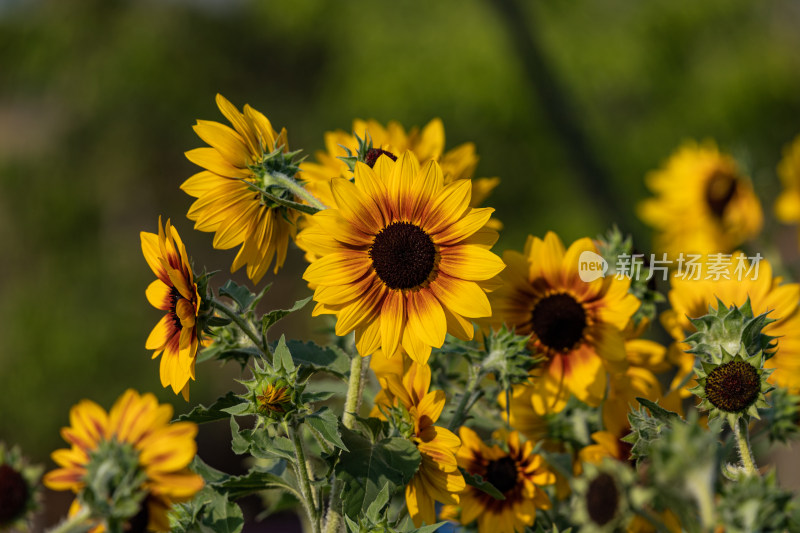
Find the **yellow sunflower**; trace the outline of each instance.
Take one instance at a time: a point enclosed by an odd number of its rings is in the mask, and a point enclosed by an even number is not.
[[[146,298],[156,308],[167,312],[152,330],[146,341],[146,349],[154,350],[153,359],[161,355],[160,378],[163,387],[171,386],[176,395],[180,391],[185,399],[189,400],[189,380],[195,380],[195,364],[199,341],[197,319],[201,301],[184,245],[175,228],[171,226],[169,219],[163,229],[159,218],[159,234],[140,232],[143,255],[157,278],[146,289]]]
[[[775,208],[776,217],[782,222],[797,224],[800,220],[800,135],[793,142],[784,148],[783,157],[778,166],[778,172],[783,188],[782,192],[776,201]]]
[[[445,402],[445,394],[442,390],[430,391],[431,371],[429,366],[412,363],[403,377],[392,373],[386,374],[382,381],[383,386],[392,394],[391,402],[395,399],[405,407],[413,423],[413,433],[411,437],[421,455],[421,462],[418,470],[406,488],[405,494],[408,511],[416,527],[420,527],[423,523],[432,524],[436,523],[435,501],[447,504],[459,504],[459,494],[466,486],[464,479],[458,468],[456,455],[461,445],[460,439],[449,430],[434,425],[442,413]]]
[[[742,175],[734,159],[728,155],[720,153],[713,142],[707,142],[700,145],[688,141],[668,160],[664,168],[650,173],[646,179],[647,185],[657,196],[641,202],[638,207],[639,217],[656,230],[654,248],[673,257],[683,252],[705,254],[716,252],[729,252],[746,240],[758,234],[761,229],[763,220],[761,206],[748,179]]]
[[[294,235],[297,212],[283,208],[253,189],[252,185],[291,201],[294,197],[285,189],[275,186],[263,165],[276,150],[288,151],[285,128],[278,134],[264,115],[247,105],[242,113],[220,94],[215,100],[221,112],[232,124],[233,128],[217,122],[198,120],[193,130],[211,146],[189,150],[186,155],[190,161],[205,169],[186,180],[180,187],[188,194],[196,198],[187,215],[195,224],[195,230],[215,233],[213,245],[217,249],[228,249],[241,245],[231,267],[231,273],[247,264],[247,275],[255,283],[259,282],[275,258],[274,273],[284,264],[290,236]]]
[[[357,136],[365,140],[371,139],[374,148],[367,156],[367,163],[372,167],[380,154],[385,154],[394,159],[406,151],[412,151],[422,165],[431,160],[438,161],[442,169],[445,185],[455,180],[472,178],[479,159],[473,143],[464,143],[444,153],[445,133],[442,121],[437,118],[432,120],[421,130],[415,127],[408,132],[397,122],[391,121],[385,127],[376,121],[356,119],[353,123],[352,134],[339,130],[325,133],[325,151],[316,152],[317,163],[304,162],[301,166],[307,189],[327,205],[335,205],[328,183],[335,177],[351,177],[348,167],[340,158],[348,155],[347,150],[354,154],[358,152],[359,145]],[[472,207],[478,207],[499,183],[499,178],[474,178],[471,202]],[[495,229],[499,229],[499,223],[495,223]]]
[[[508,267],[500,277],[503,285],[490,295],[494,313],[491,320],[494,326],[506,325],[522,335],[531,335],[530,350],[547,357],[547,361],[533,373],[534,403],[539,399],[539,413],[549,410],[559,411],[565,405],[570,393],[591,406],[598,406],[605,394],[608,370],[627,367],[623,331],[641,302],[628,292],[630,279],[610,276],[589,282],[582,281],[578,274],[579,258],[583,252],[598,252],[589,238],[577,240],[566,251],[558,236],[550,231],[543,239],[529,237],[523,254],[513,251],[506,251],[503,257]]]
[[[459,433],[463,444],[457,455],[459,465],[469,473],[479,475],[504,495],[505,500],[496,499],[482,491],[468,485],[460,496],[460,517],[457,507],[447,505],[441,513],[447,518],[458,518],[461,524],[469,524],[478,519],[478,532],[507,533],[521,532],[535,523],[536,509],[551,509],[551,501],[541,486],[554,484],[557,477],[548,469],[541,455],[533,453],[533,442],[520,443],[519,433],[515,431],[508,434],[506,439],[507,451],[496,445],[488,447],[472,429],[461,427]]]
[[[752,309],[755,315],[770,311],[769,317],[776,320],[762,329],[765,334],[777,337],[777,353],[765,362],[765,367],[776,369],[769,378],[770,383],[789,388],[793,392],[800,392],[800,313],[797,308],[800,297],[800,285],[793,283],[782,284],[782,277],[773,277],[772,267],[765,258],[757,262],[758,268],[740,252],[735,254],[720,267],[720,279],[692,279],[675,274],[672,278],[668,298],[671,308],[662,313],[661,322],[676,342],[670,348],[669,356],[680,369],[672,386],[676,387],[684,382],[692,371],[695,356],[684,352],[690,347],[681,341],[696,330],[688,320],[707,314],[710,306],[717,308],[717,297],[727,306],[735,305],[741,306],[750,298]],[[692,387],[691,383],[680,388],[684,397],[689,397],[687,387]],[[742,271],[737,271],[742,264]]]
[[[354,330],[359,353],[364,357],[380,349],[390,357],[401,347],[417,362],[426,363],[433,347],[441,347],[448,332],[462,339],[472,339],[473,327],[468,318],[489,317],[491,310],[486,294],[487,282],[504,268],[503,261],[488,250],[497,238],[497,232],[484,228],[494,209],[469,207],[471,181],[457,180],[445,186],[439,164],[431,160],[421,168],[412,152],[406,152],[396,162],[386,156],[379,157],[374,168],[359,162],[355,170],[355,183],[342,178],[332,179],[333,207],[309,217],[309,226],[298,235],[298,241],[316,257],[302,276],[315,288],[314,300],[318,302],[313,315],[333,314],[337,315],[336,334],[342,336]]]
[[[44,484],[52,490],[70,490],[78,494],[86,485],[90,464],[99,448],[106,444],[132,447],[137,457],[137,471],[145,473],[146,479],[140,489],[146,493],[146,510],[148,529],[155,531],[169,531],[168,511],[173,503],[187,501],[205,485],[202,478],[186,468],[195,456],[197,425],[190,422],[169,423],[174,409],[168,404],[159,405],[153,394],[140,395],[130,388],[117,401],[109,413],[90,400],[83,400],[70,410],[70,427],[63,428],[61,434],[72,448],[53,451],[52,458],[60,467],[44,475]]]

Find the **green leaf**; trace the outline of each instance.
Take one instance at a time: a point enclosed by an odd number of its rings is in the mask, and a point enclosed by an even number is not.
[[[389,489],[390,485],[386,483],[376,497],[369,506],[365,513],[367,518],[374,524],[379,523],[381,519],[381,512],[384,506],[389,502],[391,494]]]
[[[242,512],[238,505],[230,501],[226,495],[215,490],[213,486],[207,485],[189,502],[174,505],[169,515],[170,523],[170,530],[174,533],[241,533],[244,523]]]
[[[211,327],[218,327],[225,326],[233,322],[228,318],[216,316],[212,316],[205,319],[205,325]]]
[[[291,441],[285,437],[270,437],[265,428],[240,430],[235,418],[231,416],[232,446],[233,453],[240,455],[249,453],[257,458],[266,459],[285,459],[289,461],[296,461],[296,452]]]
[[[233,392],[229,392],[224,396],[218,398],[211,406],[207,407],[200,405],[191,410],[190,412],[177,417],[177,421],[190,421],[200,424],[228,418],[230,415],[223,410],[239,404],[242,401]]]
[[[241,286],[229,279],[223,286],[219,288],[218,292],[220,296],[225,296],[232,299],[239,306],[239,310],[244,311],[248,310],[256,298],[256,295],[251,292],[248,288],[242,285]]]
[[[262,318],[262,333],[265,339],[267,336],[267,332],[275,323],[291,313],[301,309],[312,299],[309,297],[304,299],[296,301],[294,305],[290,309],[284,310],[273,310],[266,314]]]
[[[357,518],[364,506],[374,501],[382,489],[389,483],[391,490],[405,486],[417,471],[421,460],[421,456],[415,445],[404,438],[389,438],[373,443],[359,434],[341,426],[341,437],[348,450],[340,455],[340,459],[335,468],[335,475],[344,482],[343,499],[343,510],[346,515]]]
[[[467,484],[476,488],[498,500],[506,500],[505,496],[493,485],[486,480],[483,479],[481,475],[471,473],[459,466],[459,469],[463,476]]]
[[[312,342],[304,342],[297,340],[291,340],[286,343],[296,366],[304,366],[314,371],[319,370],[328,372],[341,377],[346,376],[349,371],[350,363],[350,359],[344,352],[325,347],[321,347]]]
[[[224,412],[231,415],[238,415],[242,414],[246,412],[251,408],[251,403],[245,402],[221,410]]]
[[[279,371],[282,367],[289,373],[294,372],[295,366],[291,352],[287,346],[285,340],[285,336],[282,335],[273,352],[273,363],[275,371]]]
[[[237,500],[248,495],[270,489],[281,489],[287,491],[300,499],[299,490],[293,484],[279,476],[269,472],[252,470],[244,475],[231,477],[215,485],[220,491],[228,494],[229,499],[233,500]]]
[[[648,409],[653,417],[663,422],[670,423],[680,419],[680,416],[676,413],[663,408],[653,401],[639,397],[635,397],[639,404]]]
[[[231,477],[230,475],[225,473],[210,466],[206,463],[196,454],[189,468],[196,473],[202,476],[207,483],[212,484],[221,482]]]
[[[323,408],[312,414],[305,417],[305,422],[319,432],[326,441],[335,446],[346,451],[348,450],[341,438],[339,432],[339,419],[333,412],[326,407]]]

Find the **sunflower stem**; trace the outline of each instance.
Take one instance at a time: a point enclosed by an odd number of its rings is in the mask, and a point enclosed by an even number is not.
[[[246,336],[250,339],[263,355],[267,361],[272,362],[272,354],[265,338],[255,332],[250,324],[233,309],[229,307],[215,298],[211,298],[211,303],[214,308],[232,320]]]
[[[362,394],[364,371],[368,368],[363,365],[362,357],[356,353],[351,360],[350,373],[346,398],[342,420],[344,426],[351,430],[355,425],[356,417],[360,404]],[[329,507],[324,530],[325,533],[335,533],[339,531],[342,518],[337,508],[341,505],[340,495],[342,488],[342,482],[337,478],[334,482],[332,488],[329,503]]]
[[[88,506],[82,506],[78,512],[73,516],[66,519],[48,531],[48,533],[85,533],[97,526],[97,524],[90,522],[89,519],[91,511]]]
[[[290,190],[296,197],[301,198],[317,209],[322,210],[328,209],[327,207],[303,187],[302,185],[292,178],[278,171],[268,171],[269,175],[280,185]]]
[[[471,364],[469,379],[451,420],[448,426],[449,431],[456,431],[462,424],[465,420],[470,410],[477,400],[477,398],[473,398],[474,394],[482,376],[482,372]]]
[[[294,445],[297,458],[295,466],[298,480],[303,498],[303,503],[307,512],[313,533],[320,533],[320,515],[318,507],[315,503],[316,498],[311,487],[311,481],[305,455],[304,449],[297,422],[293,420],[291,428],[284,421],[284,428],[292,441]]]
[[[758,469],[755,462],[751,448],[750,443],[748,425],[745,417],[740,417],[737,422],[737,426],[734,430],[738,447],[743,465],[747,472],[751,474],[758,475]]]

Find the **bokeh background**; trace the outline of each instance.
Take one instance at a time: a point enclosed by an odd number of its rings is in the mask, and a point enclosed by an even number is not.
[[[182,153],[203,144],[190,129],[196,118],[223,121],[213,101],[218,91],[239,106],[247,102],[287,129],[291,146],[312,154],[323,146],[323,131],[349,128],[354,117],[399,121],[408,127],[442,117],[449,147],[473,140],[481,157],[478,176],[500,176],[503,181],[488,202],[506,226],[496,249],[522,248],[526,235],[555,230],[566,241],[599,234],[614,222],[635,235],[639,249],[648,250],[650,233],[634,216],[635,203],[647,196],[643,175],[660,165],[683,140],[714,138],[744,164],[768,213],[779,188],[774,170],[784,144],[800,132],[800,4],[792,0],[623,0],[589,1],[438,0],[434,2],[325,2],[321,0],[0,0],[0,435],[0,440],[21,446],[33,461],[52,467],[48,453],[63,445],[57,430],[68,422],[68,407],[87,396],[107,407],[128,387],[153,392],[183,412],[226,391],[239,368],[200,365],[190,405],[159,386],[157,361],[151,361],[143,343],[160,314],[145,301],[144,290],[153,277],[140,253],[139,231],[155,231],[158,215],[173,219],[197,265],[223,270],[216,282],[223,282],[235,252],[212,251],[211,235],[194,232],[185,214],[192,200],[177,187],[197,170]],[[276,282],[268,303],[284,308],[308,292],[301,283],[302,255],[295,247],[282,274],[264,278]],[[225,451],[226,427],[202,428],[199,453],[212,465],[236,467],[237,459]],[[309,308],[282,326],[289,334],[309,338],[320,334]],[[64,514],[68,498],[50,495],[42,526]]]

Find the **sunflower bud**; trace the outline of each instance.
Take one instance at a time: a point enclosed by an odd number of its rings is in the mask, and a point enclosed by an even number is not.
[[[237,410],[237,414],[259,414],[259,424],[269,420],[282,420],[296,411],[301,391],[294,385],[296,378],[295,374],[275,370],[266,364],[262,367],[256,359],[252,368],[253,375],[252,379],[240,382],[247,388],[247,392],[239,397],[246,401],[242,408]]]
[[[766,359],[770,358],[775,347],[775,337],[764,334],[763,328],[776,320],[767,318],[767,312],[754,317],[749,298],[741,307],[732,306],[728,308],[718,299],[717,310],[710,307],[707,315],[691,320],[697,331],[684,340],[691,348],[688,353],[698,354],[718,363],[723,357],[723,352],[733,355],[738,354],[745,358],[758,354],[763,353]]]

